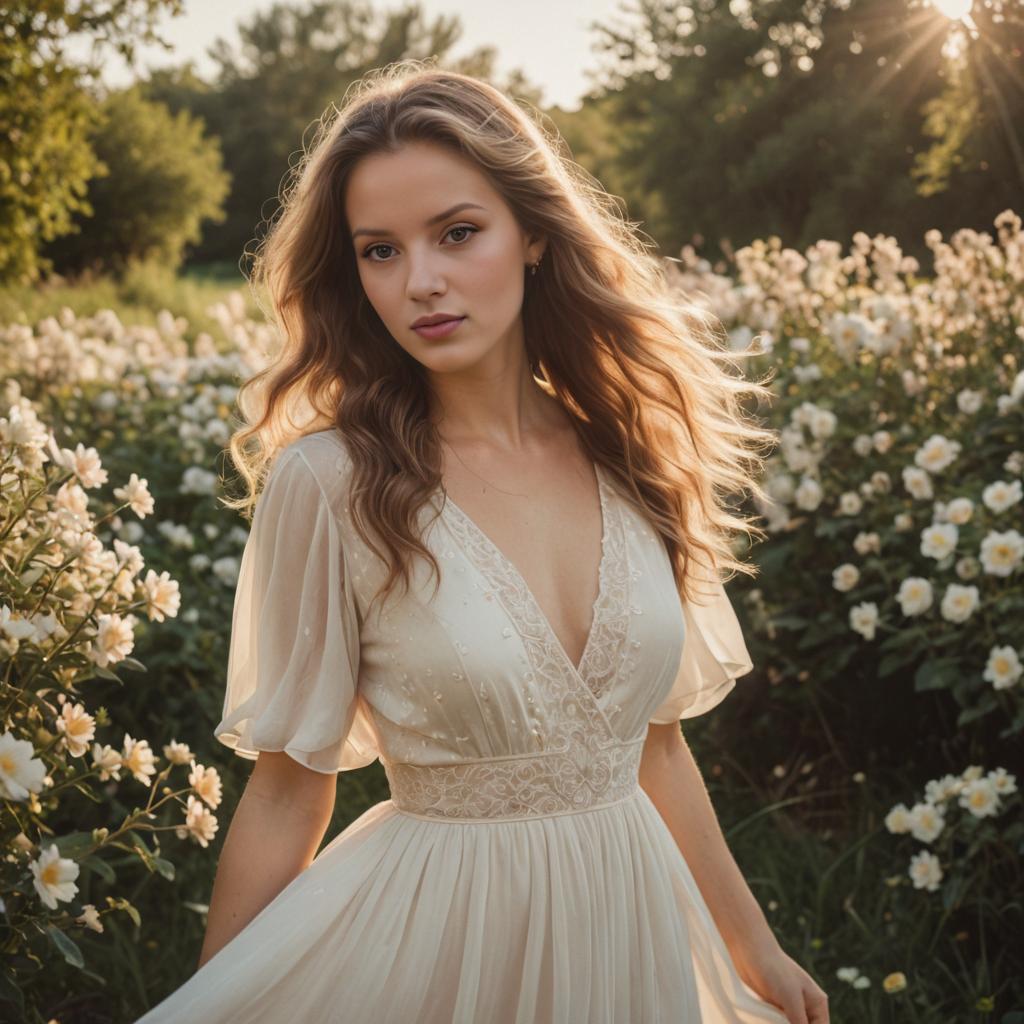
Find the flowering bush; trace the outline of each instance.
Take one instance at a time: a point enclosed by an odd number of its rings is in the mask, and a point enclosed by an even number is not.
[[[116,890],[125,883],[113,866],[126,864],[117,851],[170,879],[175,867],[164,855],[161,832],[207,846],[219,826],[213,813],[222,798],[217,770],[197,763],[187,744],[171,740],[162,747],[164,767],[147,740],[125,733],[118,745],[110,743],[117,731],[105,706],[88,711],[89,680],[123,681],[116,671],[146,671],[131,655],[139,616],[156,623],[178,615],[179,585],[165,572],[146,571],[140,549],[115,537],[111,548],[101,542],[97,532],[124,507],[142,519],[155,509],[146,481],[135,474],[112,494],[121,504],[97,519],[90,511],[87,491],[106,484],[108,475],[92,447],[61,448],[23,397],[0,420],[0,577],[3,583],[0,607],[0,701],[4,710],[0,740],[0,822],[6,855],[0,865],[4,953],[0,995],[23,1013],[40,997],[43,982],[50,996],[60,990],[58,962],[86,970],[86,959],[76,937],[85,931],[104,932],[103,918],[120,911],[139,923],[137,908]],[[122,815],[113,815],[114,806],[139,799],[131,789],[141,787],[147,799]],[[171,786],[171,775],[188,774]]]
[[[857,234],[847,255],[836,242],[822,241],[800,254],[772,238],[739,250],[732,266],[713,267],[688,248],[670,272],[688,297],[723,319],[729,346],[760,353],[744,366],[768,376],[776,400],[767,414],[780,440],[766,467],[767,502],[757,505],[769,538],[752,553],[762,578],[736,595],[750,612],[754,659],[778,694],[761,741],[748,728],[743,737],[762,756],[776,744],[825,793],[843,792],[851,767],[868,766],[873,795],[860,818],[850,806],[811,804],[811,786],[801,791],[811,825],[827,820],[832,834],[876,872],[857,873],[843,904],[863,941],[845,953],[865,960],[861,968],[838,967],[851,987],[832,1008],[872,985],[865,970],[885,979],[883,1003],[857,1006],[858,1019],[965,1019],[1001,987],[1007,1009],[1024,1000],[1024,963],[1013,937],[1020,932],[1020,907],[1007,898],[1021,883],[1020,855],[1024,850],[1017,790],[1024,725],[1024,538],[1022,531],[1024,455],[1024,233],[1019,215],[1007,210],[996,219],[996,235],[962,229],[945,242],[934,230],[925,239],[934,257],[934,275],[926,278],[892,238]],[[891,807],[916,779],[929,779],[925,798],[909,810],[897,803],[886,820],[891,830],[906,828],[933,847],[916,852],[893,890],[885,830],[877,828],[876,799]],[[901,898],[904,886],[922,886],[939,898],[925,907]],[[984,760],[1007,765],[983,776],[954,767]],[[895,1011],[884,998],[917,1000]],[[865,907],[879,908],[872,925],[864,924]]]

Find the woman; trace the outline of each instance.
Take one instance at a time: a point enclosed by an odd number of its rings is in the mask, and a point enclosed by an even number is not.
[[[309,154],[257,264],[284,335],[277,359],[241,389],[249,425],[230,444],[256,507],[236,590],[224,712],[216,736],[256,764],[225,838],[198,972],[143,1022],[500,1022],[821,1024],[828,1020],[825,994],[777,943],[725,844],[678,722],[714,706],[752,666],[718,569],[750,569],[731,557],[729,530],[755,528],[726,510],[720,492],[754,488],[752,446],[771,437],[740,417],[736,395],[763,389],[723,370],[697,319],[673,302],[658,267],[604,194],[518,105],[477,79],[409,61],[364,79]],[[333,812],[336,774],[380,758],[392,797],[372,807],[315,855]],[[273,461],[257,503],[262,467]]]

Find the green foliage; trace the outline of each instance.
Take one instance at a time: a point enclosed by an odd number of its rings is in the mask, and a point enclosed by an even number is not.
[[[429,21],[416,4],[399,11],[383,12],[364,0],[324,0],[303,4],[273,4],[238,25],[238,43],[218,39],[209,50],[217,66],[211,83],[198,78],[191,66],[153,73],[144,86],[147,95],[175,110],[187,109],[200,118],[222,142],[226,167],[233,181],[224,224],[206,234],[194,254],[195,261],[236,260],[259,234],[261,222],[272,218],[283,179],[310,140],[322,113],[341,104],[347,88],[368,70],[407,58],[435,59],[439,65],[490,78],[496,57],[493,48],[479,48],[456,60],[447,56],[460,37],[461,27],[456,17],[440,16]],[[536,92],[518,75],[512,75],[508,84],[526,99]]]
[[[182,0],[124,0],[114,5],[98,0],[45,0],[18,0],[3,7],[4,30],[0,35],[0,283],[29,283],[51,268],[49,261],[38,252],[41,244],[73,230],[73,214],[92,212],[85,195],[89,181],[101,166],[87,139],[100,117],[86,87],[102,61],[104,49],[112,48],[130,59],[137,42],[154,40],[152,25],[161,12],[180,13]],[[70,36],[92,40],[95,49],[89,62],[75,63],[64,52]]]
[[[187,243],[198,242],[203,221],[223,222],[222,203],[229,190],[229,180],[222,168],[219,141],[204,137],[202,123],[182,110],[173,116],[163,105],[145,99],[136,87],[111,94],[100,106],[101,120],[88,139],[104,169],[90,180],[87,196],[92,215],[75,219],[75,233],[55,241],[45,251],[57,271],[65,275],[93,266],[121,274],[132,262],[152,261],[172,270],[180,263]]]
[[[601,84],[585,102],[601,108],[600,140],[583,150],[599,154],[598,176],[620,192],[666,254],[707,238],[723,255],[753,239],[777,235],[800,249],[821,238],[847,239],[857,232],[895,231],[912,240],[908,252],[925,255],[917,242],[928,228],[980,227],[1017,202],[1024,183],[1024,158],[1017,136],[1024,114],[1024,95],[1011,70],[1024,43],[1024,26],[1018,5],[1003,5],[1002,21],[995,21],[997,3],[975,3],[974,16],[983,29],[979,40],[966,42],[970,72],[959,75],[942,51],[951,25],[934,7],[912,0],[855,0],[849,4],[828,0],[756,0],[749,4],[678,4],[670,0],[655,0],[635,8],[625,24],[600,24]]]

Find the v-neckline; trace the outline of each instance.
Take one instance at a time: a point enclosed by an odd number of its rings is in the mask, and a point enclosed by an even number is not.
[[[545,631],[546,636],[560,657],[578,679],[586,684],[587,661],[600,624],[599,620],[604,603],[610,544],[609,535],[611,529],[608,498],[605,481],[600,464],[593,460],[592,465],[596,477],[601,519],[601,549],[598,567],[598,589],[592,604],[589,628],[578,664],[573,663],[562,642],[552,627],[550,619],[519,570],[490,537],[451,497],[444,493],[442,511],[449,507],[466,527],[501,565],[509,578],[515,582],[534,609]]]

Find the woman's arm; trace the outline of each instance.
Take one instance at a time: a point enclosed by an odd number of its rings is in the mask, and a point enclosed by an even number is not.
[[[780,1008],[792,1024],[824,1024],[828,1022],[827,996],[798,964],[782,950],[759,904],[747,884],[728,847],[701,776],[678,722],[664,724],[650,723],[639,770],[639,782],[667,824],[686,861],[742,979],[764,998]]]
[[[650,723],[639,771],[640,784],[661,814],[684,856],[729,950],[739,942],[771,948],[778,944],[763,912],[748,886],[728,847],[699,770],[679,725],[675,722],[666,724]]]
[[[336,795],[337,776],[308,769],[283,752],[264,751],[259,754],[224,841],[213,886],[205,936],[198,967],[206,963],[312,862],[331,819]]]

